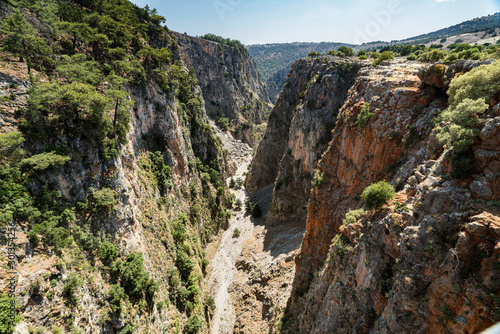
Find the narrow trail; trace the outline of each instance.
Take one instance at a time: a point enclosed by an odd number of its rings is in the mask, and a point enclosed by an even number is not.
[[[244,207],[239,211],[232,210],[233,215],[229,227],[223,234],[216,253],[210,265],[210,275],[208,281],[208,285],[212,296],[214,297],[216,309],[212,321],[211,334],[223,334],[232,333],[236,316],[229,291],[229,287],[233,281],[237,271],[235,263],[242,251],[245,241],[248,240],[253,233],[255,226],[250,217],[245,215],[244,211]],[[221,131],[217,131],[225,147],[229,152],[233,161],[237,164],[238,168],[233,178],[235,179],[240,178],[244,181],[244,174],[247,170],[248,164],[251,162],[253,150],[250,146],[235,139]],[[240,189],[232,189],[232,193],[244,204],[249,195],[243,187]],[[238,237],[234,232],[237,228],[240,232]],[[216,128],[214,124],[211,125]]]

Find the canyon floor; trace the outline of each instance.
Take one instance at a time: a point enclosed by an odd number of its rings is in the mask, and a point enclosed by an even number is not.
[[[273,227],[266,225],[266,216],[271,203],[273,187],[272,186],[250,195],[244,187],[230,190],[243,204],[249,198],[261,207],[263,217],[255,218],[245,213],[244,205],[239,211],[233,210],[229,228],[216,241],[209,245],[207,251],[212,260],[209,267],[208,282],[210,293],[215,301],[216,308],[213,318],[210,332],[214,334],[243,333],[266,333],[277,323],[290,295],[295,267],[294,259],[299,250],[305,229],[305,225],[294,222],[287,222]],[[253,154],[253,149],[246,144],[217,129],[218,134],[238,169],[232,179],[244,178]]]

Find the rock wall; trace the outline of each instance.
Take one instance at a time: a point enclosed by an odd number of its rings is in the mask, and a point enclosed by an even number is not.
[[[444,154],[432,132],[434,118],[447,107],[446,87],[456,73],[465,72],[481,64],[460,62],[452,66],[432,65],[403,61],[390,61],[375,68],[361,65],[338,113],[331,140],[318,163],[307,209],[307,224],[300,254],[296,259],[296,270],[292,294],[279,328],[285,333],[392,333],[479,332],[499,320],[498,285],[493,283],[500,276],[498,252],[498,189],[498,104],[487,112],[485,124],[473,148],[476,174],[464,180],[451,180],[449,158]],[[311,143],[301,139],[313,116],[300,108],[300,95],[305,88],[291,90],[286,85],[271,115],[267,134],[258,149],[246,182],[252,191],[259,189],[288,174],[300,179],[300,174],[288,170],[295,164],[309,165],[308,155],[319,136],[311,137]],[[360,193],[371,183],[385,179],[395,186],[397,194],[384,210],[366,212],[353,224],[343,224],[346,212],[361,207]],[[285,218],[281,208],[294,207],[309,196],[307,188],[292,187],[272,200],[275,217]],[[309,87],[304,96],[312,89],[325,92],[325,99],[320,95],[308,105],[315,106],[331,102],[332,86],[323,78],[316,87]],[[312,63],[300,72],[291,71],[288,81],[304,82],[311,79]],[[360,123],[360,113],[365,113],[366,124]],[[288,148],[293,148],[289,153],[293,158],[285,157]],[[299,104],[298,112],[292,107]]]
[[[254,61],[245,49],[240,50],[223,44],[182,34],[175,33],[180,50],[180,55],[187,68],[194,68],[196,78],[198,79],[205,103],[205,107],[209,116],[215,120],[220,117],[228,117],[232,122],[232,133],[239,139],[243,140],[252,146],[256,146],[259,142],[266,120],[269,107],[269,100],[266,88],[261,81]]]
[[[298,210],[305,206],[308,198],[303,195],[308,193],[316,164],[330,139],[330,132],[333,127],[339,109],[343,104],[347,91],[352,83],[355,74],[362,65],[358,63],[329,57],[321,59],[302,59],[296,62],[292,67],[282,92],[275,105],[270,115],[266,132],[258,148],[246,181],[247,189],[252,193],[276,182],[271,215],[278,219],[286,219],[296,214]]]

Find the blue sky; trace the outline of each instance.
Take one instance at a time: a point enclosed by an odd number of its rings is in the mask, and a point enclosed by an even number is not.
[[[166,18],[166,25],[172,30],[195,36],[210,33],[239,40],[245,44],[292,42],[299,41],[316,42],[327,41],[332,42],[359,43],[378,40],[402,39],[444,28],[473,18],[495,13],[500,11],[500,0],[310,0],[306,1],[292,0],[131,0],[139,6],[156,8],[159,14]]]

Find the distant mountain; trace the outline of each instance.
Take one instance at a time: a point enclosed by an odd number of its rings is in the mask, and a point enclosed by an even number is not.
[[[473,19],[456,25],[433,32],[426,34],[421,35],[411,38],[399,41],[397,43],[403,43],[407,42],[410,43],[418,41],[418,42],[425,43],[424,40],[428,40],[439,39],[469,33],[473,33],[481,31],[492,30],[496,28],[500,27],[500,12],[495,14]]]
[[[270,97],[273,103],[281,90],[286,78],[286,75],[292,63],[298,59],[307,56],[310,51],[315,51],[325,54],[330,50],[337,50],[340,46],[344,45],[352,48],[356,51],[375,48],[379,49],[385,46],[391,45],[422,44],[440,43],[446,46],[452,42],[464,42],[472,44],[477,43],[484,39],[495,37],[500,33],[496,30],[500,27],[500,12],[490,15],[477,18],[433,32],[401,40],[394,40],[389,42],[383,41],[378,41],[356,45],[333,42],[311,43],[304,43],[300,42],[250,45],[246,46],[249,53],[256,61],[258,70],[262,78],[267,84]],[[467,38],[461,39],[457,36],[482,32],[481,34],[467,36]],[[448,37],[448,44],[441,41]],[[455,37],[450,40],[449,37]]]
[[[330,50],[336,50],[343,45],[350,47],[355,46],[349,44],[332,42],[310,43],[295,42],[293,43],[286,43],[264,44],[250,45],[246,46],[249,53],[256,61],[257,67],[262,79],[266,82],[270,88],[270,98],[274,101],[279,93],[285,80],[280,80],[275,83],[272,77],[283,78],[278,73],[289,67],[298,59],[307,56],[310,51],[315,51],[325,54]]]

